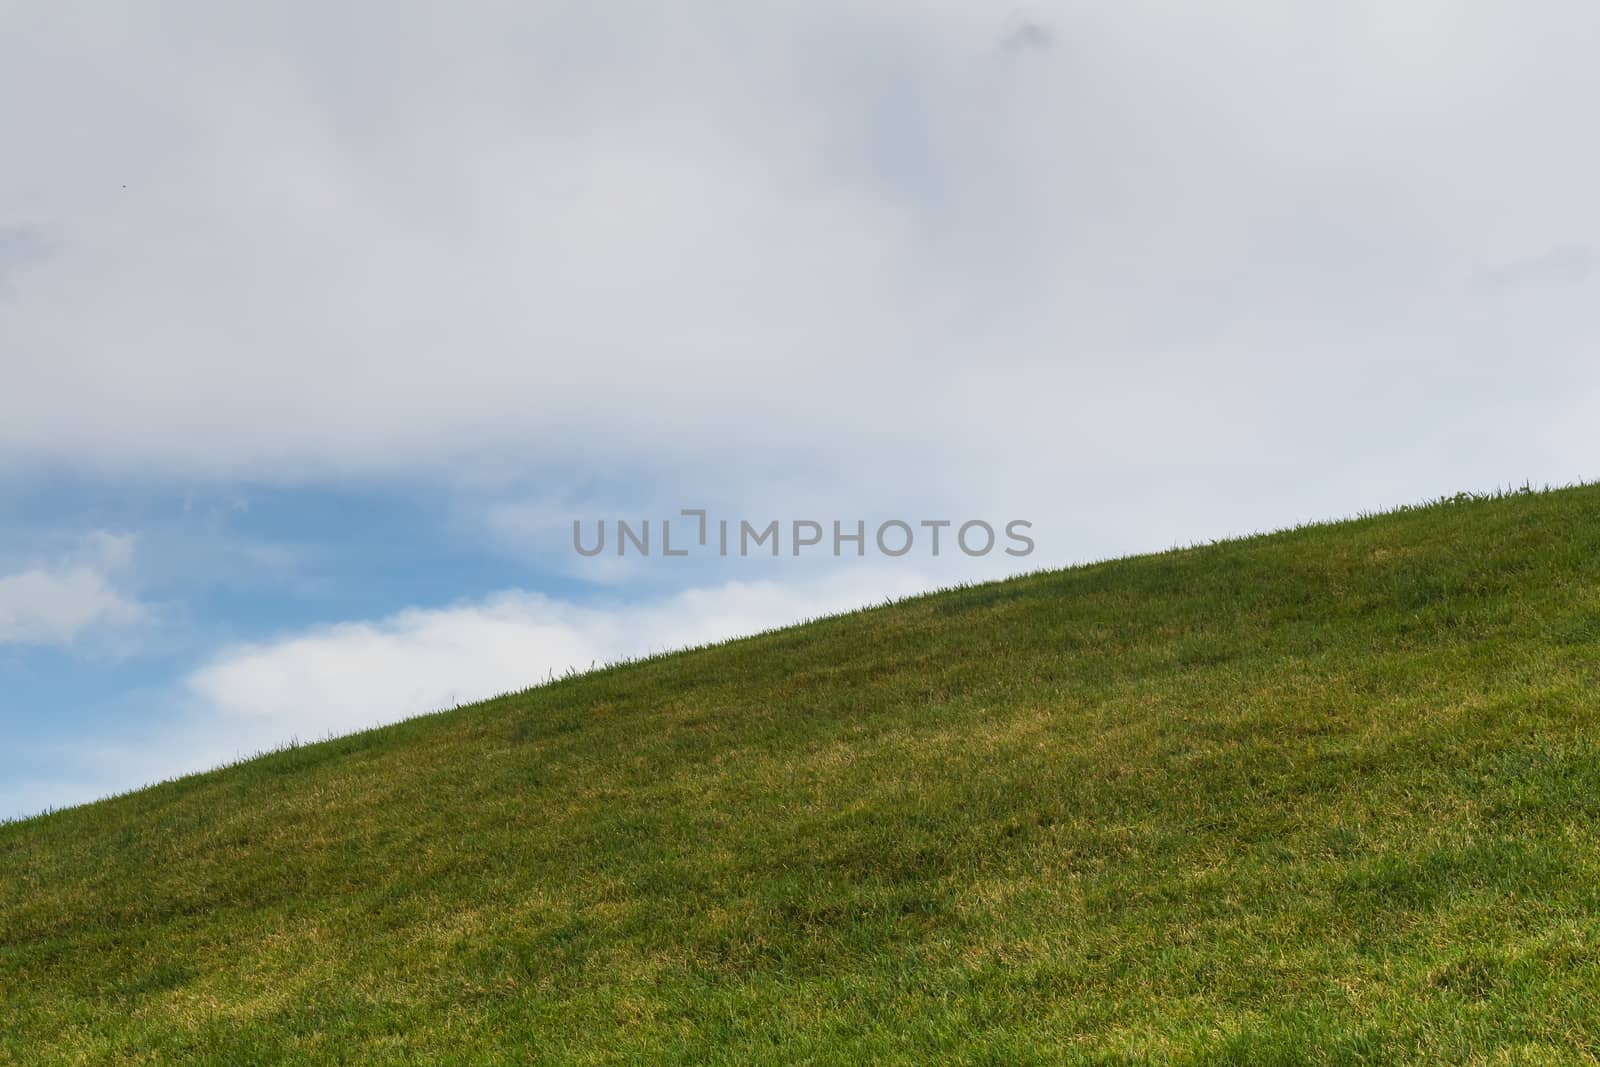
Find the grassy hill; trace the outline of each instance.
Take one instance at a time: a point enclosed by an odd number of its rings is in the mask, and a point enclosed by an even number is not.
[[[679,1062],[1249,1063],[1364,1062],[1594,1063],[1600,1054],[1600,487],[1468,500],[964,589],[596,673],[394,727],[298,749],[0,829],[0,1063]]]

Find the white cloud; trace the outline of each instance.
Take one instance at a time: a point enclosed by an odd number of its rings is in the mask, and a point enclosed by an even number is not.
[[[36,264],[45,258],[47,246],[41,235],[32,227],[0,224],[0,299],[5,297],[12,276]]]
[[[733,582],[639,603],[605,606],[581,605],[533,593],[507,592],[482,601],[440,609],[413,609],[377,621],[342,624],[225,651],[189,677],[186,686],[200,709],[194,720],[196,729],[276,742],[292,736],[322,737],[523,688],[567,671],[746,634],[924,589],[927,579],[908,570],[843,571],[830,577],[796,584],[777,581]]]
[[[13,643],[53,644],[70,642],[92,626],[126,624],[138,621],[144,615],[138,605],[119,595],[109,587],[103,575],[87,567],[71,567],[59,570],[34,569],[0,578],[0,644]]]
[[[1368,481],[1364,507],[1444,488],[1592,474],[1536,432],[1600,383],[1593,277],[1487,300],[1474,272],[1559,247],[1591,247],[1600,147],[1586,132],[1600,79],[1584,45],[1600,27],[1600,8],[1581,2],[1451,10],[1448,33],[1435,33],[1432,10],[1378,3],[1265,5],[1240,0],[1186,13],[1165,5],[1029,5],[1025,24],[1050,48],[1003,48],[1019,26],[1011,6],[887,2],[645,12],[556,3],[431,12],[357,4],[340,20],[313,3],[178,19],[108,15],[86,37],[79,22],[40,6],[0,46],[0,118],[16,165],[0,185],[0,219],[38,219],[54,249],[0,311],[8,409],[0,424],[0,467],[59,461],[75,466],[306,481],[369,473],[459,481],[562,465],[591,476],[695,469],[741,498],[798,469],[869,502],[890,488],[921,501],[982,508],[1000,477],[1042,501],[1073,496],[1099,511],[1161,492],[1174,455],[1221,492],[1278,500],[1292,478]],[[1492,423],[1462,417],[1462,401],[1497,405]]]
[[[98,531],[86,538],[81,560],[29,568],[0,577],[0,644],[70,644],[88,631],[99,628],[129,625],[141,621],[146,613],[142,606],[113,588],[109,574],[127,567],[132,558],[133,538]]]

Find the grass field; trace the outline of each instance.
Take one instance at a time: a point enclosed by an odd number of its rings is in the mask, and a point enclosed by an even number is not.
[[[0,1063],[706,1063],[1594,1063],[1600,1055],[1600,487],[1473,499],[951,591],[718,646],[609,669],[398,726],[284,752],[99,803],[0,826]]]

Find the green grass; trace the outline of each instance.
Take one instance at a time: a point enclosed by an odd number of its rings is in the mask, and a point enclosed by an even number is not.
[[[298,748],[80,808],[0,827],[0,1062],[754,1063],[1596,1063],[1600,1044],[1600,487],[1473,499],[951,591],[714,647],[613,668],[370,733]]]

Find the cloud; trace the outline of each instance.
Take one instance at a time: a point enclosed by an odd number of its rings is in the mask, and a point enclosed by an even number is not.
[[[44,259],[48,248],[43,236],[36,228],[29,226],[0,224],[0,294],[4,294],[15,275]]]
[[[1001,39],[1000,47],[1003,52],[1015,53],[1033,50],[1047,50],[1053,46],[1054,38],[1050,30],[1042,25],[1030,22],[1024,22]]]
[[[228,732],[243,725],[248,735],[281,740],[295,734],[310,738],[359,728],[526,687],[563,672],[746,634],[924,589],[926,579],[908,571],[841,572],[820,581],[790,584],[779,581],[732,582],[635,604],[584,605],[523,591],[506,592],[484,600],[440,609],[411,609],[380,620],[342,624],[227,650],[188,677],[186,688],[201,710],[199,720]]]
[[[1263,455],[1306,477],[1370,479],[1370,504],[1472,481],[1579,477],[1576,460],[1539,444],[1531,419],[1600,382],[1593,317],[1481,301],[1455,283],[1475,268],[1564,240],[1600,185],[1600,146],[1586,132],[1600,77],[1582,46],[1600,26],[1594,5],[1556,2],[1513,17],[1489,5],[1451,14],[1451,34],[1395,6],[1225,3],[1187,14],[1127,4],[1088,10],[1043,3],[1021,28],[983,5],[881,2],[725,13],[683,10],[628,21],[584,5],[479,7],[450,16],[357,3],[341,21],[308,2],[190,21],[109,16],[92,33],[46,6],[0,46],[0,114],[14,166],[0,208],[60,220],[62,247],[3,311],[8,410],[0,423],[0,468],[66,467],[202,478],[333,483],[360,476],[459,483],[564,469],[596,478],[697,471],[736,503],[799,469],[866,502],[886,492],[979,509],[1002,479],[1054,501],[1115,484],[1092,508],[1160,492],[1164,459],[1177,456],[1222,492],[1281,496],[1288,476],[1263,481]],[[1474,427],[1432,400],[1441,388],[1504,402],[1496,369],[1517,359],[1512,418]],[[1002,35],[1029,49],[1070,18],[1073,63],[995,64]],[[1486,471],[1459,458],[1486,434],[1500,460]],[[1304,419],[1317,404],[1356,411],[1348,419]],[[85,61],[69,71],[46,60],[68,50]]]
[[[1513,261],[1479,271],[1474,278],[1475,283],[1483,288],[1495,290],[1524,285],[1557,284],[1576,284],[1587,280],[1594,270],[1596,258],[1592,249],[1584,245],[1563,245],[1551,249],[1539,255]]]
[[[135,624],[147,617],[144,607],[113,589],[109,575],[126,567],[132,559],[133,543],[129,537],[100,532],[88,536],[81,561],[34,567],[0,577],[0,644],[52,645],[72,643],[90,630]]]

